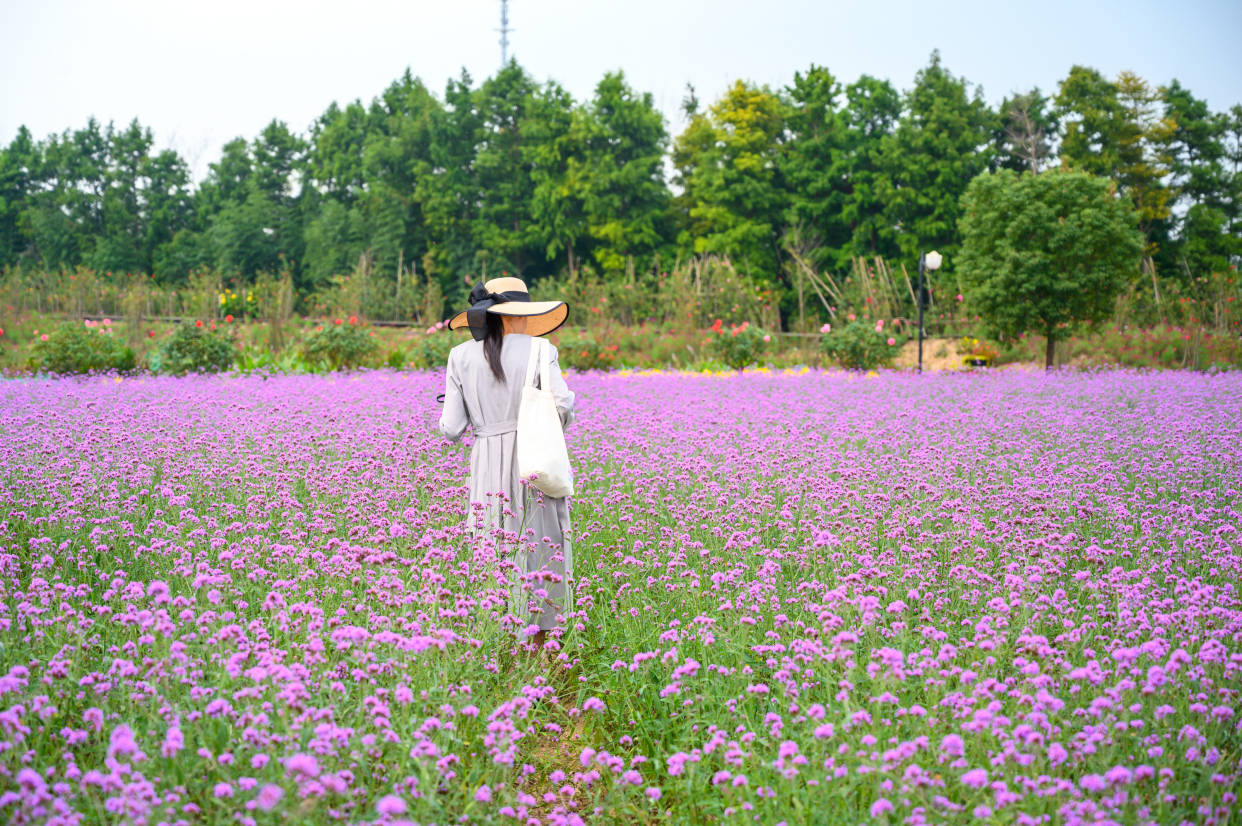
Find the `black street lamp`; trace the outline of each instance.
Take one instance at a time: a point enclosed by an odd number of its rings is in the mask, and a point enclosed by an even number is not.
[[[920,255],[918,274],[918,289],[917,293],[918,313],[918,371],[921,375],[923,368],[923,348],[924,328],[923,319],[925,306],[928,302],[928,289],[925,284],[924,277],[925,270],[930,272],[938,269],[942,262],[942,256],[934,250],[928,253]]]

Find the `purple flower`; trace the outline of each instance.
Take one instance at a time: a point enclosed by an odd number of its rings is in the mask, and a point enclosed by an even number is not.
[[[878,818],[885,814],[894,810],[893,804],[887,799],[880,797],[870,806],[870,816],[873,818]]]
[[[256,802],[259,808],[266,811],[273,809],[283,796],[284,792],[279,786],[270,783],[263,786],[260,790],[256,798]]]
[[[314,778],[318,776],[320,772],[320,768],[318,762],[314,756],[305,754],[296,754],[286,759],[285,766],[288,773],[307,778]]]
[[[959,780],[965,785],[974,788],[982,788],[987,785],[988,779],[988,774],[986,770],[982,769],[973,769],[964,773]]]

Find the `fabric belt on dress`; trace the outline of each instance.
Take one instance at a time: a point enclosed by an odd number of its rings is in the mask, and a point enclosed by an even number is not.
[[[517,430],[517,420],[508,420],[506,421],[495,422],[474,427],[473,431],[476,438],[488,437],[506,434]]]

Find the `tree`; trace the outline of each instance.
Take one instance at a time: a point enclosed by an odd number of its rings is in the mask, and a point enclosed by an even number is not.
[[[783,181],[790,194],[785,223],[811,235],[811,263],[819,269],[837,264],[834,253],[849,246],[851,229],[845,217],[847,200],[851,197],[850,155],[848,148],[851,142],[846,113],[841,109],[842,87],[826,68],[813,66],[805,73],[795,73],[793,84],[786,89],[788,135],[779,161]]]
[[[753,275],[769,282],[778,276],[777,253],[786,196],[779,175],[778,160],[784,128],[784,109],[779,97],[767,89],[738,81],[704,114],[696,114],[674,145],[673,161],[683,193],[680,199],[685,223],[678,243],[696,253],[725,253]]]
[[[847,129],[842,155],[841,171],[847,182],[847,192],[843,205],[842,219],[849,227],[850,237],[848,245],[836,254],[836,268],[846,268],[851,257],[873,255],[892,257],[899,253],[894,228],[886,219],[883,191],[886,185],[886,174],[883,168],[887,148],[901,113],[901,96],[889,82],[864,75],[845,89],[847,103],[844,114]]]
[[[971,96],[967,80],[953,76],[941,63],[939,53],[933,52],[930,63],[916,74],[914,88],[906,95],[905,111],[885,151],[882,165],[886,174],[880,190],[887,224],[898,228],[896,241],[905,259],[915,261],[923,250],[936,249],[943,253],[952,269],[958,242],[956,231],[961,196],[972,179],[989,167],[994,118],[977,87]]]
[[[1116,196],[1114,185],[1105,179],[1080,172],[1056,171],[1038,175],[1003,170],[978,176],[963,195],[960,225],[962,242],[957,271],[967,298],[994,332],[1007,339],[1032,330],[1046,335],[1046,367],[1052,367],[1055,343],[1074,323],[1103,321],[1112,313],[1115,299],[1136,272],[1143,238],[1136,228],[1137,216],[1129,200]]]
[[[482,139],[483,128],[482,117],[475,105],[470,74],[464,71],[459,78],[448,80],[444,95],[444,105],[432,115],[429,170],[417,182],[416,195],[422,205],[429,237],[428,249],[424,261],[425,267],[439,282],[447,298],[451,301],[464,296],[463,277],[479,271],[473,234],[473,222],[483,195],[475,165],[475,148]]]
[[[1041,93],[1037,87],[1028,92],[1015,95],[1004,100],[999,108],[994,141],[996,167],[1037,173],[1046,167],[1053,154],[1053,145],[1059,126],[1056,116],[1051,109],[1052,101]]]
[[[37,170],[38,158],[38,149],[28,129],[22,126],[10,144],[0,152],[0,266],[14,264],[27,250],[27,241],[21,230],[21,216],[32,194],[33,180]]]
[[[528,266],[546,261],[546,247],[532,209],[535,184],[529,152],[524,152],[523,126],[533,105],[538,88],[533,79],[512,59],[509,64],[475,90],[473,97],[481,128],[474,150],[473,166],[477,177],[479,199],[471,226],[471,234],[477,249],[485,253],[493,275],[507,269],[523,275]],[[565,96],[560,98],[562,105],[569,105]]]
[[[1056,112],[1066,126],[1060,152],[1062,163],[1068,167],[1111,179],[1135,205],[1150,255],[1157,249],[1151,238],[1159,223],[1169,217],[1171,194],[1163,182],[1169,171],[1168,145],[1172,138],[1173,124],[1158,112],[1159,95],[1133,73],[1123,71],[1115,82],[1107,80],[1096,70],[1075,65],[1061,85],[1056,98]]]
[[[583,108],[577,122],[583,131],[580,140],[584,154],[583,165],[577,178],[587,230],[591,240],[591,255],[604,271],[620,271],[629,257],[645,267],[668,237],[667,221],[671,199],[664,177],[664,161],[668,140],[664,120],[650,93],[636,94],[620,72],[606,74],[597,86],[592,100]]]
[[[532,96],[521,125],[521,151],[524,162],[529,165],[532,184],[530,211],[535,230],[543,244],[545,261],[553,261],[563,253],[570,270],[575,269],[575,250],[588,230],[583,206],[584,196],[585,113],[575,106],[571,96],[559,84],[549,83]]]
[[[1237,231],[1237,224],[1242,218],[1242,202],[1239,197],[1237,172],[1229,169],[1227,141],[1230,119],[1226,113],[1213,114],[1203,100],[1197,99],[1174,79],[1161,93],[1165,120],[1173,126],[1168,146],[1170,186],[1177,209],[1172,210],[1169,230],[1174,237],[1165,242],[1157,258],[1163,271],[1189,275],[1224,271],[1235,257],[1242,255],[1242,239]]]

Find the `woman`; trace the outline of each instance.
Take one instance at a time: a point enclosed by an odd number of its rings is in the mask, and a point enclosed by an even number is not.
[[[514,562],[521,574],[536,574],[527,591],[517,582],[511,594],[510,611],[540,628],[532,641],[541,649],[549,630],[557,626],[557,615],[571,611],[572,552],[568,500],[548,497],[519,481],[516,459],[516,423],[528,361],[535,336],[546,335],[564,324],[569,309],[562,301],[530,302],[527,287],[520,279],[505,276],[474,287],[470,295],[471,307],[450,320],[450,330],[469,326],[473,338],[453,348],[448,358],[443,412],[439,425],[440,432],[451,441],[459,440],[468,426],[473,428],[475,439],[470,462],[470,527],[475,536],[494,536],[499,529],[519,536]],[[574,394],[567,388],[559,368],[557,348],[548,343],[549,378],[563,427],[573,419]]]

